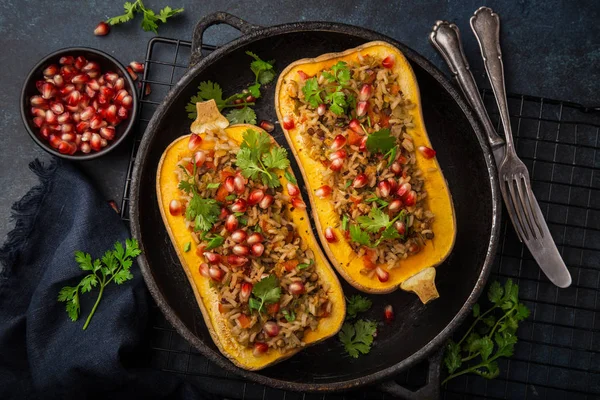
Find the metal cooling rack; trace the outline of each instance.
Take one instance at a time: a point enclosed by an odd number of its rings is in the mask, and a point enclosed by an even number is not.
[[[528,166],[533,181],[532,185],[558,247],[573,276],[573,285],[567,289],[558,289],[548,282],[525,247],[519,242],[512,227],[505,217],[493,278],[503,280],[510,278],[518,282],[522,299],[531,311],[531,317],[521,325],[514,356],[500,363],[501,375],[492,381],[477,377],[464,376],[451,381],[443,391],[443,399],[600,399],[600,304],[598,300],[600,287],[600,115],[577,104],[522,95],[509,95],[509,103],[518,153]],[[346,398],[379,399],[389,397],[370,388],[338,395],[314,395],[286,392],[243,381],[211,363],[188,344],[170,325],[156,307],[152,315],[153,327],[148,357],[152,367],[182,376],[201,388],[224,397],[247,399]],[[121,217],[128,222],[129,190],[133,165],[141,137],[154,111],[169,90],[185,72],[190,53],[191,42],[154,37],[148,45],[141,91],[150,83],[153,92],[141,100],[139,133],[133,144],[121,206]],[[426,362],[402,374],[396,380],[409,388],[418,388],[426,382]],[[493,120],[501,130],[495,103],[490,92],[483,90],[484,100]],[[204,46],[203,51],[213,51],[215,46]]]

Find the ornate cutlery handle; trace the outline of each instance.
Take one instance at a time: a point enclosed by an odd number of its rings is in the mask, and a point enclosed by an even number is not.
[[[514,149],[511,126],[506,95],[502,57],[500,46],[499,35],[500,25],[499,16],[487,7],[480,7],[470,19],[470,24],[479,44],[487,74],[491,84],[496,99],[504,129],[505,137],[507,145],[507,153],[514,153]]]
[[[440,53],[448,65],[452,73],[457,80],[460,87],[467,100],[473,108],[483,125],[489,141],[492,147],[504,145],[504,141],[496,132],[486,110],[462,47],[459,30],[457,26],[446,21],[437,21],[430,35],[430,40],[434,46]]]

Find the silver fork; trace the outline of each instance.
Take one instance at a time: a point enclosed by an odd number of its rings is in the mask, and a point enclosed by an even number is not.
[[[500,188],[510,217],[519,237],[527,246],[543,271],[553,283],[560,287],[568,287],[571,283],[571,277],[553,241],[538,204],[531,189],[529,173],[524,163],[520,160],[515,151],[506,96],[502,58],[499,39],[500,24],[498,15],[486,7],[481,7],[475,13],[470,22],[480,47],[486,71],[495,96],[505,133],[506,145],[504,158],[499,166]]]

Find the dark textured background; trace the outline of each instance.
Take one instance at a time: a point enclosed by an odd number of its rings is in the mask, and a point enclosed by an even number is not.
[[[501,36],[509,91],[579,102],[590,105],[600,103],[597,92],[600,87],[600,7],[597,1],[490,1],[486,3],[471,1],[446,1],[423,0],[390,2],[385,0],[355,1],[250,1],[238,2],[207,0],[203,1],[181,0],[146,0],[146,6],[157,9],[166,5],[186,8],[185,13],[158,29],[161,36],[190,39],[193,26],[200,17],[214,11],[227,11],[257,24],[271,25],[294,21],[327,20],[357,25],[379,31],[407,44],[446,71],[441,59],[426,40],[435,19],[446,19],[456,22],[462,31],[465,50],[479,85],[487,87],[477,46],[467,21],[478,6],[488,5],[500,14],[502,22]],[[98,21],[122,13],[122,1],[83,1],[0,0],[0,132],[2,140],[0,149],[0,242],[12,226],[9,220],[9,207],[37,181],[25,166],[34,158],[48,159],[48,155],[31,141],[21,123],[18,106],[21,85],[30,68],[43,56],[59,48],[71,46],[90,46],[106,51],[124,63],[143,59],[147,42],[154,33],[143,32],[139,26],[140,18],[125,25],[114,27],[107,37],[95,37],[92,32]],[[128,149],[124,145],[105,158],[81,164],[93,177],[107,199],[114,199],[119,204],[126,172]],[[221,27],[210,30],[207,35],[207,43],[224,43],[238,35],[232,28]]]

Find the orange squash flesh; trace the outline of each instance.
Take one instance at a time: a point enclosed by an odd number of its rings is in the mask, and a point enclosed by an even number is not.
[[[352,285],[362,291],[372,293],[388,293],[400,288],[417,293],[424,303],[438,297],[434,282],[435,274],[435,267],[444,261],[450,253],[454,244],[456,232],[455,214],[450,193],[448,187],[436,158],[427,159],[417,151],[417,165],[425,176],[424,188],[428,195],[425,201],[427,208],[436,215],[432,226],[435,237],[420,252],[401,261],[398,267],[388,270],[390,277],[387,282],[381,282],[376,278],[371,278],[360,273],[365,266],[363,259],[357,256],[346,239],[341,229],[341,221],[329,198],[320,199],[313,192],[322,185],[321,174],[327,167],[312,158],[303,150],[304,146],[302,136],[296,125],[291,129],[283,129],[287,140],[299,165],[308,189],[313,214],[323,246],[330,260],[339,273]],[[395,59],[393,69],[400,77],[400,91],[417,106],[410,110],[413,118],[414,128],[409,128],[407,132],[412,136],[415,149],[421,146],[432,147],[425,129],[418,86],[414,73],[410,65],[402,53],[396,48],[384,42],[370,42],[359,47],[339,53],[326,54],[313,59],[302,59],[291,64],[280,74],[275,95],[276,111],[280,122],[285,117],[292,117],[295,121],[302,117],[294,114],[294,100],[288,95],[285,89],[286,84],[292,80],[297,82],[300,89],[304,84],[301,76],[315,76],[318,72],[328,69],[339,61],[356,62],[359,54],[373,56],[383,59],[392,54]],[[324,230],[328,227],[333,227],[339,241],[329,244],[324,236]]]
[[[197,301],[209,331],[218,349],[236,365],[247,370],[258,370],[288,358],[301,350],[297,349],[282,353],[272,348],[266,353],[259,356],[254,356],[252,348],[240,345],[231,335],[228,324],[219,311],[219,297],[216,289],[210,288],[210,279],[203,277],[200,273],[198,267],[205,260],[192,249],[184,253],[186,243],[194,243],[191,234],[188,230],[183,216],[172,216],[168,210],[170,201],[180,197],[178,186],[179,182],[175,173],[178,161],[185,156],[189,156],[188,143],[189,134],[175,140],[164,152],[157,169],[157,191],[161,215],[183,268],[193,289]],[[318,328],[314,331],[307,329],[303,340],[308,345],[315,344],[334,335],[339,331],[345,317],[345,301],[341,286],[333,270],[319,247],[311,229],[307,212],[296,208],[290,213],[293,221],[297,226],[300,235],[314,253],[316,270],[325,284],[329,285],[329,298],[332,303],[332,311],[330,315],[319,320]],[[235,125],[224,129],[229,137],[241,144],[242,134],[249,128],[260,132],[260,128],[249,125]],[[279,177],[284,188],[287,182],[281,170]],[[202,141],[204,148],[212,142]]]

